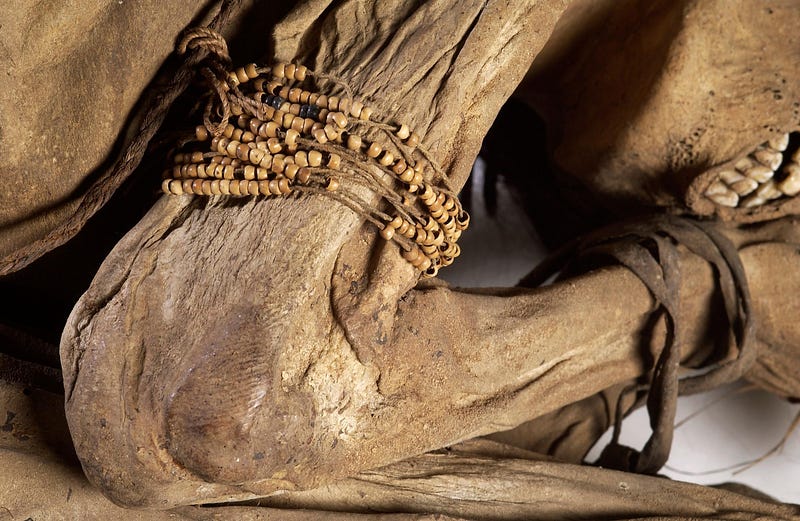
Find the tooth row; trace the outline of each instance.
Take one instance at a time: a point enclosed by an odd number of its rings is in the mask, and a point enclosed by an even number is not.
[[[784,196],[792,197],[800,193],[800,149],[796,149],[791,155],[786,153],[789,143],[790,134],[786,133],[776,137],[761,145],[754,151],[735,163],[733,169],[721,171],[715,181],[706,189],[705,196],[718,205],[733,208],[738,207],[753,208]]]

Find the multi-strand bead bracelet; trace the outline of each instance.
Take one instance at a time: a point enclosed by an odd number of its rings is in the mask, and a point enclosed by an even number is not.
[[[206,107],[203,125],[196,127],[194,139],[188,140],[174,155],[174,166],[165,172],[162,189],[165,193],[176,195],[277,197],[300,193],[320,194],[333,198],[357,212],[378,227],[383,238],[400,244],[404,258],[427,276],[435,276],[440,267],[450,265],[460,252],[457,241],[469,223],[469,215],[463,210],[455,193],[447,187],[447,177],[420,144],[420,137],[406,125],[377,121],[372,108],[355,99],[347,85],[332,76],[316,73],[299,64],[280,63],[271,67],[262,67],[252,64],[230,71],[205,69],[204,73],[216,93]],[[352,188],[365,187],[378,194],[390,211],[385,212],[360,198]],[[312,82],[333,85],[342,95],[319,93],[304,86]],[[221,117],[217,123],[212,121],[212,113]]]

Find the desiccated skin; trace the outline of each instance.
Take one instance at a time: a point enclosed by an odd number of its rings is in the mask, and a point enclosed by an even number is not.
[[[642,355],[641,330],[650,323],[654,299],[634,275],[621,266],[607,268],[539,290],[456,291],[436,284],[414,288],[417,272],[346,209],[312,198],[236,203],[217,198],[202,202],[162,201],[117,245],[72,313],[62,339],[67,414],[76,448],[88,477],[118,503],[155,508],[265,496],[277,491],[313,487],[469,438],[509,428],[619,383],[633,380],[650,370]],[[346,77],[362,95],[407,114],[413,127],[424,131],[432,151],[457,184],[463,184],[485,130],[539,47],[564,5],[473,2],[415,4],[399,1],[378,3],[340,2],[317,23],[318,11],[305,3],[276,29],[277,53]],[[743,239],[736,244],[755,259],[744,264],[758,282],[751,287],[760,319],[774,321],[764,364],[754,377],[794,396],[792,365],[781,364],[796,334],[791,305],[775,308],[771,299],[770,257]],[[680,297],[686,357],[706,347],[715,283],[710,266],[684,251]],[[297,22],[305,19],[321,42],[314,60]],[[793,271],[780,282],[786,287],[799,286]],[[796,260],[796,252],[783,251],[777,260]],[[659,328],[653,338],[653,347],[664,343]],[[366,15],[383,23],[358,24]]]

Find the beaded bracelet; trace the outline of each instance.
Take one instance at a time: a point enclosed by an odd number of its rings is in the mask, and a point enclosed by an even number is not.
[[[162,191],[172,195],[277,197],[298,193],[323,194],[349,207],[377,226],[383,239],[400,244],[404,258],[428,277],[436,276],[440,267],[449,265],[461,253],[457,241],[469,223],[469,217],[448,185],[447,177],[422,146],[420,137],[406,125],[376,121],[374,109],[354,98],[349,87],[337,78],[312,71],[300,64],[279,63],[269,68],[250,64],[231,71],[217,67],[203,71],[217,95],[209,100],[204,113],[204,124],[196,127],[194,136],[173,154],[174,166],[164,173]],[[391,209],[389,214],[377,209],[354,194],[351,186],[364,186],[378,194]],[[344,95],[325,94],[302,86],[313,81],[335,85]],[[358,130],[371,130],[379,139],[369,140]],[[212,121],[211,114],[221,114],[219,122]],[[444,186],[434,184],[435,175]]]

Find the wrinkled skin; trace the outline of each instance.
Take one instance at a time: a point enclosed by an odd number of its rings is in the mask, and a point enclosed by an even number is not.
[[[415,287],[416,272],[351,213],[314,198],[296,201],[247,202],[162,200],[115,248],[72,313],[62,339],[68,420],[78,454],[89,478],[118,503],[155,508],[265,496],[279,490],[307,489],[480,435],[508,429],[646,373],[650,368],[641,351],[640,331],[650,320],[653,302],[646,288],[625,268],[613,266],[539,290],[457,291],[437,283]],[[384,111],[400,114],[427,137],[425,141],[457,184],[463,184],[486,129],[545,39],[566,4],[536,2],[514,7],[496,2],[430,3],[415,7],[400,1],[387,5],[311,2],[295,9],[275,30],[278,59],[300,58],[318,69],[340,74]],[[599,60],[581,59],[550,92],[556,164],[612,203],[677,206],[694,175],[765,140],[749,116],[758,115],[758,125],[789,131],[798,122],[785,103],[763,103],[763,91],[751,95],[758,107],[733,111],[727,82],[713,83],[719,106],[689,96],[689,77],[696,77],[693,44],[712,52],[729,44],[713,42],[723,31],[709,32],[710,43],[696,42],[696,25],[722,6],[706,2],[658,3],[640,11],[632,1],[602,35],[612,44],[620,38],[612,31],[632,27],[630,18],[644,15],[649,27],[633,34],[643,45],[630,48],[645,57],[660,53],[661,61],[612,53],[606,71],[639,64],[648,72],[610,76],[631,81],[591,92],[624,92],[638,103],[604,103],[567,87],[588,83]],[[765,358],[754,367],[753,379],[788,396],[798,396],[796,372],[782,361],[791,359],[798,301],[773,301],[774,273],[797,259],[794,245],[774,256],[726,229],[742,250],[759,318],[766,326],[759,338]],[[714,273],[700,258],[682,252],[681,315],[687,320],[682,348],[687,357],[710,341],[705,325],[713,311]],[[716,126],[711,113],[726,110],[745,128]],[[345,37],[369,17],[381,19],[363,39]],[[541,68],[560,56],[557,38]],[[531,70],[530,85],[553,76]],[[675,105],[701,107],[699,115],[675,110]],[[580,34],[582,2],[571,15]],[[798,244],[793,222],[783,240]],[[531,99],[547,99],[548,93],[531,88]],[[323,43],[311,47],[302,28]],[[790,276],[783,285],[800,285]],[[776,366],[787,370],[775,378]]]

